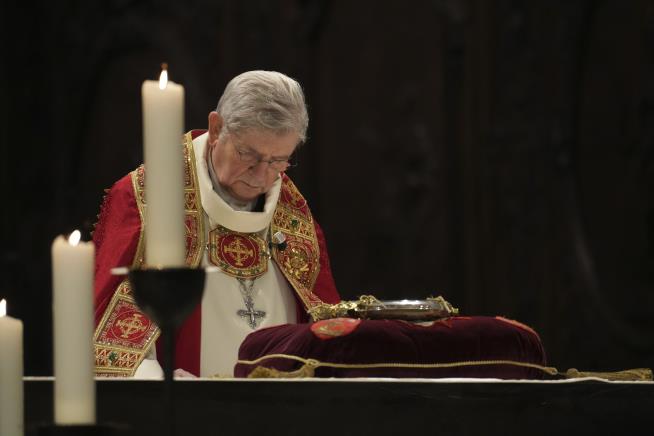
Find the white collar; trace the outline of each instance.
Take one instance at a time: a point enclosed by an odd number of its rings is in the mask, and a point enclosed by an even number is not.
[[[193,140],[193,145],[195,156],[202,206],[213,225],[219,224],[231,230],[246,233],[260,232],[269,226],[278,201],[281,188],[281,177],[277,177],[271,188],[265,195],[265,202],[263,212],[252,212],[235,210],[214,191],[205,155],[208,133],[204,133]]]

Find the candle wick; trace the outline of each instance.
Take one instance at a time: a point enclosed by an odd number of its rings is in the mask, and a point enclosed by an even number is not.
[[[161,69],[163,70],[167,70],[168,68],[168,64],[164,62],[162,63],[161,64]]]

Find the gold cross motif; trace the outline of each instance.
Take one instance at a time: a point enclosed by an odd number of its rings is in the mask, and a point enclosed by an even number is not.
[[[208,252],[210,262],[220,268],[224,273],[233,277],[240,278],[249,279],[257,277],[263,274],[267,271],[269,256],[266,256],[266,242],[256,233],[241,233],[232,231],[219,225],[209,233],[209,242],[207,245]]]
[[[115,324],[121,329],[121,338],[128,339],[132,334],[146,330],[146,326],[144,324],[142,320],[142,314],[134,313],[131,317],[124,319],[120,320]]]
[[[254,254],[253,250],[246,247],[238,236],[223,250],[227,253],[229,253],[236,263],[236,266],[243,266],[243,261],[253,256]]]

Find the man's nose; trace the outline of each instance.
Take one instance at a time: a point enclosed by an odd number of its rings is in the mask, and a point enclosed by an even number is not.
[[[258,162],[250,168],[250,169],[257,180],[265,180],[266,173],[268,169],[269,165],[268,162],[262,160]]]

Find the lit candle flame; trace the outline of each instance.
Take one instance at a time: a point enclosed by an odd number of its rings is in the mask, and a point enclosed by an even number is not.
[[[79,244],[81,237],[81,232],[78,230],[74,230],[70,235],[68,239],[69,244],[73,246],[77,246]]]
[[[166,63],[162,63],[161,68],[162,66],[162,69],[159,80],[159,88],[162,90],[166,89],[168,80],[167,64]]]
[[[4,299],[3,298],[0,302],[0,317],[2,317],[6,316],[6,300]]]

